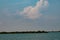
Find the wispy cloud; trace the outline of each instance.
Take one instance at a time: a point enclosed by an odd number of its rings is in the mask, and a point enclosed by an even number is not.
[[[48,5],[48,0],[39,0],[34,7],[31,6],[25,7],[23,11],[19,13],[21,14],[20,15],[24,16],[26,18],[32,19],[36,19],[40,17],[41,16],[42,16],[41,10],[44,8],[46,8]]]

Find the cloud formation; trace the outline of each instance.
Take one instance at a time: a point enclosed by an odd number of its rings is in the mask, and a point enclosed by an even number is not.
[[[41,16],[42,16],[41,10],[43,9],[41,8],[46,8],[48,5],[48,0],[39,0],[34,7],[31,6],[25,7],[23,11],[19,13],[21,14],[20,15],[24,16],[26,18],[32,19],[36,19],[40,17]]]

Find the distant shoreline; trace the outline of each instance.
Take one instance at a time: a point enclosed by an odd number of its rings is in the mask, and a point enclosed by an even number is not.
[[[15,34],[26,33],[49,33],[46,31],[22,31],[20,32],[0,32],[0,34]]]
[[[18,34],[29,33],[45,33],[56,32],[60,32],[60,31],[25,31],[17,32],[19,31],[15,32],[0,32],[0,34]]]

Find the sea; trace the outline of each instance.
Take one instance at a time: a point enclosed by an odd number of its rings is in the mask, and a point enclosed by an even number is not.
[[[0,34],[0,40],[60,40],[60,32],[53,32],[55,33],[52,32],[50,33],[31,33],[19,34]]]

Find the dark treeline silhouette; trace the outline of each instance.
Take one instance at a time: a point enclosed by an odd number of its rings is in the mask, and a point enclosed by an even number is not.
[[[26,33],[49,33],[46,31],[20,31],[22,32],[17,31],[15,32],[0,32],[0,34],[15,34]]]

